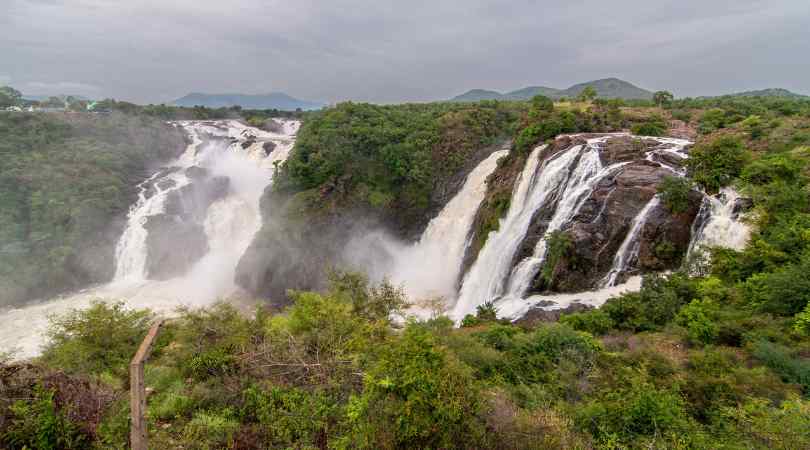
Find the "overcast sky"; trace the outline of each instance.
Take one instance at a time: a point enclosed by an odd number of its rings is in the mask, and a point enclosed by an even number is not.
[[[782,87],[810,95],[810,0],[578,0],[559,1],[413,0],[392,2],[383,0],[0,0],[0,83],[13,85],[27,94],[79,94],[95,98],[110,97],[139,102],[168,102],[189,92],[226,92],[259,93],[282,91],[299,98],[332,102],[346,99],[386,102],[446,99],[474,87],[506,91],[534,84],[564,88],[581,81],[615,76],[652,90],[669,89],[679,96],[706,95],[769,87]]]

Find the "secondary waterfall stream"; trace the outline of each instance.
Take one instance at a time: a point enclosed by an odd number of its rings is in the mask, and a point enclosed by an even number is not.
[[[237,121],[192,121],[175,123],[188,133],[192,141],[180,157],[139,185],[138,199],[129,212],[127,223],[116,248],[116,269],[114,278],[110,283],[71,295],[0,312],[0,351],[15,350],[15,357],[24,358],[39,354],[48,316],[86,307],[94,300],[122,300],[130,307],[151,309],[159,314],[170,315],[179,305],[203,306],[236,293],[234,271],[239,259],[260,227],[259,200],[265,188],[271,183],[276,164],[285,161],[293,145],[299,125],[298,121],[278,120],[278,131],[270,132],[246,126]],[[148,245],[146,224],[150,217],[166,212],[169,194],[195,182],[190,177],[189,168],[204,170],[213,177],[228,177],[228,191],[207,207],[201,224],[207,243],[207,251],[183,274],[166,279],[148,279],[147,274]]]

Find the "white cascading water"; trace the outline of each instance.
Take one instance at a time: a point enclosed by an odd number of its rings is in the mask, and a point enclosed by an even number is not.
[[[647,203],[633,220],[630,230],[623,241],[614,258],[612,267],[601,283],[603,287],[609,287],[614,286],[620,274],[626,272],[631,265],[635,263],[639,253],[641,241],[640,240],[640,234],[646,222],[649,215],[660,203],[660,198],[656,195]]]
[[[43,342],[49,316],[87,307],[94,300],[122,300],[132,308],[149,308],[161,315],[170,315],[180,306],[206,306],[220,298],[226,298],[238,292],[234,279],[236,265],[261,225],[259,202],[264,189],[271,183],[276,163],[284,162],[293,146],[300,122],[284,120],[280,124],[281,132],[268,132],[246,126],[236,121],[178,122],[192,137],[192,142],[182,156],[169,165],[182,170],[161,171],[152,177],[156,191],[148,196],[142,184],[138,200],[129,213],[127,225],[116,248],[117,267],[114,280],[106,285],[88,289],[79,293],[0,312],[0,351],[14,351],[14,358],[27,358],[39,354]],[[227,176],[230,181],[229,193],[209,206],[203,224],[210,250],[183,275],[162,281],[144,279],[146,255],[146,230],[142,228],[147,216],[162,212],[166,194],[188,182],[183,169],[195,165],[209,169],[211,176]],[[271,141],[276,145],[269,155],[264,154],[263,143]],[[214,139],[204,144],[202,135],[209,135]],[[246,142],[251,142],[245,149],[241,144]],[[165,189],[158,185],[165,180]]]
[[[599,181],[623,167],[627,162],[614,163],[604,168],[598,155],[603,144],[611,137],[628,135],[623,132],[588,139],[585,146],[574,146],[541,163],[532,160],[540,155],[537,148],[531,155],[517,184],[507,216],[501,220],[499,230],[490,234],[476,261],[465,277],[456,303],[450,315],[454,320],[459,321],[467,314],[474,313],[477,306],[488,301],[494,301],[501,317],[517,317],[539,302],[554,302],[548,309],[555,309],[578,299],[593,306],[599,306],[609,297],[626,290],[639,289],[640,277],[632,277],[623,284],[615,285],[617,277],[631,267],[635,259],[633,252],[639,251],[634,243],[643,222],[656,204],[652,203],[639,213],[624,240],[623,247],[614,261],[615,274],[602,290],[573,294],[523,297],[545,260],[546,252],[546,238],[539,239],[531,256],[521,261],[510,271],[514,256],[528,229],[532,215],[548,201],[557,202],[545,233],[562,230],[574,217]],[[691,142],[670,138],[644,138],[657,140],[659,146],[646,153],[646,160],[655,161],[678,176],[684,176],[683,170],[666,165],[656,157],[666,153],[685,159],[684,149]]]
[[[603,167],[599,153],[602,145],[610,136],[597,137],[587,140],[586,150],[582,154],[555,208],[554,214],[547,227],[546,234],[558,231],[574,217],[599,181],[629,163],[622,162]],[[510,277],[509,289],[505,297],[513,297],[520,298],[527,290],[545,260],[547,240],[544,234],[537,243],[532,256],[521,261],[515,268]]]
[[[355,240],[348,245],[345,257],[354,264],[359,266],[375,280],[387,277],[395,284],[404,286],[409,297],[414,300],[422,300],[435,297],[454,298],[456,294],[456,286],[466,250],[469,244],[468,235],[477,211],[486,194],[486,179],[497,167],[498,160],[507,155],[509,150],[498,150],[479,163],[468,175],[461,189],[429,223],[417,243],[410,245],[401,243],[382,232],[373,233]],[[369,249],[380,250],[391,264],[381,263]]]
[[[484,301],[499,297],[503,292],[514,257],[528,229],[535,211],[567,181],[572,166],[582,150],[582,146],[576,146],[568,151],[552,156],[540,164],[540,155],[547,146],[539,146],[532,151],[516,185],[507,215],[499,221],[499,230],[490,233],[476,260],[465,277],[454,307],[450,314],[451,318],[458,320]]]
[[[705,195],[692,232],[692,237],[687,254],[687,261],[696,249],[703,247],[721,246],[737,250],[743,250],[750,239],[751,227],[743,221],[741,215],[734,212],[735,204],[740,197],[739,193],[730,187],[724,187],[717,196]]]

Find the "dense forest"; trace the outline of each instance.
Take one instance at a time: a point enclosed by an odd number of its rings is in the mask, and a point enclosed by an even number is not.
[[[616,296],[599,309],[563,315],[556,322],[499,320],[494,306],[486,303],[455,328],[441,301],[427,302],[432,312],[428,320],[400,319],[410,300],[398,285],[370,283],[363,274],[331,270],[324,290],[290,292],[286,309],[259,308],[247,315],[224,302],[208,309],[182,311],[164,327],[147,368],[148,418],[152,448],[283,448],[792,449],[810,448],[810,263],[810,101],[790,98],[732,97],[675,100],[662,93],[646,104],[586,98],[558,104],[539,96],[527,102],[382,106],[348,103],[306,114],[298,141],[266,203],[285,197],[291,221],[361,210],[385,222],[424,221],[441,180],[449,180],[480,148],[511,138],[511,150],[490,182],[509,179],[511,167],[521,167],[531,147],[563,133],[627,130],[646,135],[667,135],[678,129],[695,140],[687,163],[688,185],[669,183],[660,194],[675,209],[693,184],[710,193],[731,185],[751,200],[753,235],[744,251],[714,248],[689,260],[673,273],[645,275],[641,291]],[[11,448],[126,448],[129,428],[128,363],[154,317],[149,310],[131,310],[118,303],[96,303],[92,308],[52,319],[48,345],[41,357],[31,362],[0,364],[0,446]],[[14,139],[2,141],[3,250],[20,252],[3,274],[42,267],[72,253],[51,241],[84,249],[82,227],[67,226],[89,215],[61,196],[77,191],[96,208],[123,208],[123,169],[149,154],[107,148],[136,145],[128,141],[92,145],[71,141],[71,126],[41,117],[0,115],[0,131]],[[476,239],[483,241],[506,211],[511,183],[489,192],[476,223]],[[112,115],[105,124],[122,136]]]

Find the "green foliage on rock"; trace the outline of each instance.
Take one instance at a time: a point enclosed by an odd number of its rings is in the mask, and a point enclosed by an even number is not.
[[[686,211],[689,205],[689,194],[692,189],[691,181],[683,177],[666,176],[657,189],[659,195],[664,204],[670,212],[678,214]]]
[[[698,145],[690,150],[690,156],[686,162],[691,178],[710,192],[717,192],[720,188],[728,185],[739,175],[749,158],[748,153],[740,139],[729,136],[724,136],[709,142]]]

